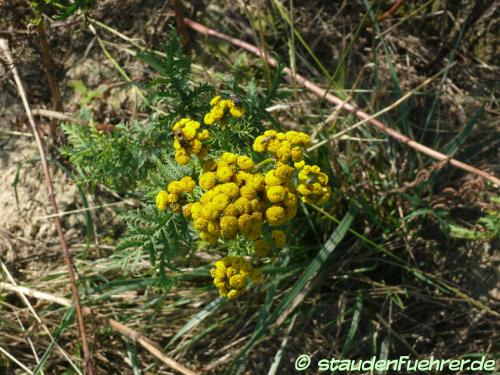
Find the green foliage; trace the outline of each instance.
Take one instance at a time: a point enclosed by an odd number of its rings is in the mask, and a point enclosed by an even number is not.
[[[165,46],[165,57],[159,57],[153,53],[143,52],[138,54],[138,58],[144,61],[159,75],[155,77],[149,82],[148,87],[150,94],[150,99],[153,104],[165,104],[169,106],[170,110],[170,114],[159,120],[163,123],[170,125],[175,118],[191,116],[202,113],[207,111],[209,107],[209,101],[214,92],[214,88],[207,84],[200,84],[194,86],[190,84],[191,70],[191,59],[183,53],[180,44],[179,38],[174,29],[171,29],[169,33],[169,42]]]
[[[101,97],[104,92],[106,88],[105,85],[101,85],[94,89],[90,89],[86,86],[82,80],[70,80],[67,84],[71,87],[83,97],[80,101],[80,108],[84,108],[91,102]]]
[[[173,261],[178,254],[189,247],[191,239],[186,220],[180,215],[159,212],[152,204],[158,191],[165,188],[169,182],[187,175],[196,178],[200,168],[181,166],[173,161],[173,140],[171,126],[180,119],[186,117],[202,122],[204,114],[210,110],[209,100],[215,95],[216,89],[214,85],[193,83],[191,71],[191,59],[182,52],[177,34],[171,30],[164,48],[165,57],[150,53],[141,53],[137,56],[149,65],[154,72],[146,88],[148,92],[147,103],[150,108],[161,108],[160,115],[153,113],[146,121],[118,124],[112,132],[99,131],[92,122],[93,116],[86,104],[91,101],[99,99],[100,89],[91,90],[78,81],[72,83],[73,88],[82,95],[82,114],[91,120],[91,126],[64,124],[63,129],[68,137],[68,145],[60,150],[70,161],[77,171],[79,184],[88,188],[102,184],[118,192],[123,196],[133,196],[143,203],[141,209],[123,213],[121,217],[128,227],[117,247],[116,258],[125,269],[130,269],[145,256],[149,258],[153,267],[159,274],[162,285],[168,285],[167,270],[175,268]],[[252,140],[266,128],[265,123],[278,125],[265,109],[278,97],[286,94],[277,90],[283,77],[281,63],[268,88],[260,93],[254,80],[242,87],[231,78],[222,82],[223,89],[218,92],[225,97],[236,95],[245,109],[245,116],[238,121],[229,119],[227,124],[211,127],[211,150],[208,157],[217,156],[224,150],[248,154]],[[240,244],[238,252],[242,252],[246,244]]]
[[[488,241],[500,238],[500,210],[487,210],[486,215],[478,219],[474,230],[453,224],[450,225],[451,236],[457,238],[471,240],[477,240]],[[497,206],[500,205],[500,197],[492,197],[492,203]]]
[[[154,205],[148,205],[140,209],[133,211],[129,211],[121,216],[128,226],[127,231],[117,246],[117,250],[116,257],[124,269],[133,269],[136,264],[145,257],[142,255],[147,254],[154,269],[158,271],[161,286],[169,286],[170,280],[166,274],[166,270],[177,270],[171,260],[183,250],[189,249],[191,242],[188,227],[188,221],[180,215],[174,215],[171,211],[163,212],[158,211]]]
[[[143,131],[137,123],[129,129],[124,125],[118,125],[113,133],[105,133],[98,131],[94,125],[87,126],[73,125],[64,125],[63,129],[71,146],[66,146],[61,149],[62,154],[67,156],[78,172],[79,176],[78,182],[83,185],[90,186],[100,183],[120,192],[134,189],[138,180],[145,178],[152,163],[151,156],[147,154],[150,148],[145,147],[140,136]]]
[[[56,20],[62,21],[75,14],[79,11],[86,13],[96,4],[96,0],[76,0],[72,2],[71,1],[49,0],[36,0],[30,2],[35,14],[35,17],[32,23],[39,24],[43,14],[49,15]]]
[[[230,119],[227,126],[212,129],[213,136],[212,143],[212,149],[217,149],[237,153],[248,153],[249,145],[257,135],[263,132],[266,128],[265,124],[270,124],[275,128],[281,128],[280,124],[276,121],[266,109],[277,99],[288,96],[288,92],[279,89],[280,82],[282,82],[284,77],[283,70],[284,66],[277,57],[277,66],[272,78],[270,86],[262,93],[258,91],[257,86],[254,80],[250,80],[243,89],[232,77],[223,83],[230,89],[225,90],[221,90],[221,94],[228,97],[235,97],[245,109],[245,116],[240,119]]]
[[[196,88],[191,92],[187,86],[189,81],[190,69],[190,59],[181,53],[177,35],[171,34],[170,42],[166,47],[168,57],[164,61],[152,55],[142,55],[154,68],[165,74],[165,78],[154,78],[150,87],[153,101],[157,104],[161,101],[170,106],[170,113],[166,116],[159,119],[153,114],[147,122],[130,124],[118,124],[113,132],[99,132],[95,126],[85,127],[78,125],[63,125],[63,130],[67,134],[70,145],[62,149],[62,153],[68,157],[80,174],[80,183],[91,186],[100,183],[120,192],[126,193],[134,190],[139,182],[143,181],[158,165],[158,161],[164,159],[172,150],[170,126],[173,120],[186,114],[188,108],[201,110],[200,106],[196,107],[195,102],[200,100],[199,93],[207,91],[207,87]],[[89,90],[78,82],[74,82],[73,87],[84,96],[81,103],[82,107],[99,94],[99,90]],[[182,103],[181,100],[188,100],[186,107],[171,103]]]

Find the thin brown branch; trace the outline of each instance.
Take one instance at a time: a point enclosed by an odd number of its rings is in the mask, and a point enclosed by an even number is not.
[[[404,0],[397,0],[387,11],[377,17],[377,21],[380,22],[384,20],[393,16],[397,11],[404,3]]]
[[[78,375],[82,375],[82,374],[79,368],[72,360],[68,353],[57,342],[48,328],[34,308],[28,299],[25,294],[18,292],[20,298],[24,303],[33,316],[36,321],[42,328],[47,336],[54,342],[55,346],[61,354],[68,362]],[[0,267],[3,271],[6,277],[6,279],[12,286],[16,287],[18,286],[15,280],[4,263],[0,260]],[[0,288],[2,288],[2,284],[0,282]]]
[[[55,111],[63,111],[63,106],[59,86],[54,73],[54,63],[51,55],[44,24],[44,19],[42,18],[37,26],[38,30],[40,46],[41,47],[42,61],[46,74],[48,83],[51,93],[52,106]],[[49,133],[53,142],[56,142],[57,138],[56,129],[57,131],[57,122],[53,119],[50,123]]]
[[[22,82],[9,50],[8,41],[4,39],[0,39],[0,50],[5,56],[7,63],[11,66],[11,70],[20,96],[37,144],[39,151],[47,187],[49,200],[53,208],[54,214],[58,214],[58,209],[45,151],[41,138],[33,117]],[[74,268],[72,258],[67,245],[62,228],[61,221],[59,216],[55,216],[54,221],[62,249],[63,249],[64,257],[67,267],[76,311],[80,334],[84,359],[84,367],[88,375],[92,375],[93,371],[87,337],[85,331],[85,326],[83,316],[81,309],[80,299],[76,283]]]
[[[183,15],[185,10],[183,5],[180,0],[174,0],[172,5],[173,5],[176,22],[177,27],[177,31],[181,38],[181,45],[184,52],[187,53],[189,50],[189,41],[190,43],[189,37]]]
[[[101,314],[96,313],[92,308],[84,307],[83,310],[84,315],[88,315],[92,314],[95,317],[106,322],[112,329],[135,342],[139,343],[141,346],[169,367],[185,375],[196,375],[198,373],[186,367],[169,357],[165,355],[158,344],[137,331],[113,319],[107,317]],[[0,282],[0,289],[4,289],[13,292],[68,307],[71,307],[71,301],[65,298],[56,296],[52,294],[36,290],[29,288],[8,283]]]
[[[87,125],[90,123],[85,120],[71,116],[70,114],[51,110],[43,109],[32,109],[32,114],[36,116],[40,116],[54,119],[58,120],[72,123],[80,125]],[[115,125],[109,124],[96,124],[96,129],[104,131],[111,132],[115,129]]]
[[[482,177],[490,181],[500,187],[500,179],[487,172],[470,165],[457,160],[449,156],[415,141],[387,126],[380,121],[359,109],[356,105],[344,102],[343,100],[329,93],[315,84],[298,74],[294,76],[297,83],[318,96],[337,106],[343,106],[343,109],[354,114],[359,118],[374,126],[396,140],[407,145],[417,151],[433,158],[439,161],[444,161],[455,167]],[[245,50],[265,59],[271,65],[275,67],[277,63],[275,59],[266,54],[257,47],[241,40],[216,31],[192,20],[186,18],[185,23],[194,30],[205,35],[212,36],[230,43]],[[287,66],[283,70],[290,79],[292,72]]]

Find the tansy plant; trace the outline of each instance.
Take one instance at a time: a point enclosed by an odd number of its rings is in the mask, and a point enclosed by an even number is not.
[[[98,132],[95,127],[64,126],[71,145],[63,150],[75,166],[79,184],[91,188],[101,183],[126,196],[135,197],[142,202],[141,208],[123,213],[122,217],[129,226],[117,246],[116,258],[128,269],[147,255],[162,284],[169,283],[167,269],[177,270],[173,259],[197,247],[206,250],[211,247],[220,257],[209,272],[221,295],[231,299],[243,293],[249,283],[263,281],[262,264],[272,264],[288,242],[284,231],[297,214],[299,202],[321,204],[328,202],[330,195],[328,176],[317,166],[309,163],[304,151],[311,143],[309,135],[296,131],[279,131],[280,126],[266,110],[280,94],[277,88],[282,75],[279,68],[266,91],[260,93],[252,80],[244,89],[228,79],[225,84],[229,89],[216,92],[215,87],[206,84],[196,85],[191,80],[189,59],[181,53],[177,37],[172,33],[164,60],[149,54],[140,55],[158,74],[149,85],[148,103],[150,108],[161,107],[166,114],[158,115],[153,111],[148,121],[118,125],[112,133]]]
[[[173,124],[173,144],[176,162],[182,165],[193,163],[193,174],[171,182],[156,194],[156,208],[161,211],[169,210],[190,219],[200,239],[213,245],[221,241],[236,240],[240,237],[252,243],[250,253],[255,264],[262,258],[271,257],[286,245],[285,234],[281,228],[295,217],[299,198],[308,203],[320,204],[326,202],[330,195],[328,176],[315,165],[308,165],[304,159],[304,149],[310,145],[310,137],[304,133],[295,131],[281,132],[267,129],[253,141],[253,152],[268,157],[257,163],[250,155],[240,155],[219,150],[219,157],[207,158],[211,127],[226,126],[229,116],[240,120],[244,115],[244,109],[236,104],[232,99],[215,96],[210,102],[211,109],[203,117],[203,124],[191,118],[183,118]],[[262,273],[253,266],[252,262],[239,255],[225,257],[216,263],[210,272],[214,283],[223,297],[234,298],[242,293],[249,281],[258,282],[262,279]]]

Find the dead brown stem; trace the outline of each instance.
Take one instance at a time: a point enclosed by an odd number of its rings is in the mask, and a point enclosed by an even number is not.
[[[7,63],[11,66],[11,70],[20,96],[22,101],[39,150],[47,187],[49,200],[53,208],[54,214],[58,214],[58,208],[48,165],[47,159],[40,135],[36,126],[27,98],[25,90],[16,67],[14,64],[8,45],[8,41],[4,39],[0,39],[0,50],[5,56]],[[93,370],[89,348],[85,330],[85,326],[80,303],[80,299],[76,283],[74,268],[72,258],[67,245],[62,228],[61,221],[59,216],[55,216],[54,221],[64,256],[68,271],[77,317],[82,345],[84,360],[84,367],[88,375],[93,375]]]
[[[377,21],[380,22],[394,15],[400,7],[404,4],[404,0],[397,0],[387,11],[377,17]]]
[[[41,109],[32,109],[32,115],[46,117],[57,120],[62,121],[68,122],[80,125],[88,125],[89,123],[88,121],[78,118],[74,117],[69,114],[51,110]],[[96,128],[103,131],[110,132],[114,131],[115,126],[111,124],[95,124]]]
[[[88,315],[91,314],[97,318],[106,321],[112,329],[135,342],[137,342],[149,352],[169,367],[185,375],[198,375],[195,371],[187,368],[164,354],[159,345],[137,331],[113,319],[108,318],[101,314],[96,314],[94,310],[88,307],[84,307],[83,310],[84,315]],[[4,289],[13,292],[19,293],[31,297],[68,307],[71,307],[71,301],[65,298],[57,296],[44,292],[21,286],[0,282],[0,289]]]
[[[176,22],[177,27],[177,31],[180,36],[181,40],[181,45],[184,52],[188,54],[189,48],[189,37],[183,15],[185,10],[183,5],[180,0],[174,0],[173,5]]]
[[[355,104],[346,103],[341,99],[329,93],[297,73],[294,77],[297,83],[318,96],[337,106],[343,106],[343,109],[348,111],[387,134],[394,139],[412,148],[417,151],[433,158],[439,161],[444,161],[455,167],[482,177],[490,181],[500,187],[500,179],[487,172],[470,165],[457,160],[449,156],[415,141],[387,126],[367,113],[362,111]],[[209,28],[195,21],[185,18],[185,23],[194,30],[205,35],[212,36],[230,43],[246,50],[260,57],[265,58],[270,65],[275,66],[277,63],[275,59],[266,54],[257,47],[241,40],[229,36]],[[284,72],[289,78],[292,77],[292,72],[288,67],[284,67]]]
[[[46,74],[48,83],[51,93],[51,97],[53,109],[57,111],[63,111],[63,106],[59,86],[54,74],[54,66],[45,30],[43,17],[37,27],[42,56],[42,61]],[[57,128],[57,122],[54,118],[50,123],[49,133],[53,143],[57,142],[56,134]]]

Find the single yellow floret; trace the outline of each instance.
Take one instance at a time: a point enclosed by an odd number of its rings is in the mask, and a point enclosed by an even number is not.
[[[239,211],[235,205],[233,204],[235,203],[229,203],[224,210],[223,213],[224,216],[233,216],[235,217],[239,215]]]
[[[219,211],[223,211],[225,209],[229,202],[229,198],[227,195],[223,194],[218,194],[217,197],[216,195],[212,201],[212,202],[214,205],[215,209]]]
[[[190,159],[188,154],[187,153],[184,149],[178,149],[175,154],[175,158],[176,162],[182,165],[184,165],[188,164]]]
[[[253,150],[260,153],[265,152],[267,149],[267,142],[269,141],[268,137],[262,135],[255,138],[253,145]]]
[[[165,191],[162,190],[157,194],[156,199],[156,207],[161,211],[165,211],[168,204],[168,193]]]
[[[213,112],[210,112],[204,115],[204,117],[203,122],[204,120],[204,124],[209,126],[214,124],[215,123],[215,119],[212,113]]]
[[[263,239],[260,239],[254,242],[254,251],[255,255],[259,257],[263,257],[267,256],[270,252],[271,250],[271,246],[268,242]]]
[[[211,99],[210,104],[212,107],[219,103],[222,98],[220,98],[222,97],[218,95],[216,96],[215,97]]]
[[[194,219],[194,224],[195,228],[199,231],[205,231],[207,227],[208,223],[208,220],[204,217],[200,217],[195,220]]]
[[[287,193],[288,193],[287,189],[282,186],[270,186],[267,190],[266,195],[270,202],[273,203],[277,203],[282,201],[287,197]]]
[[[221,186],[221,192],[227,195],[229,198],[234,199],[239,197],[240,195],[240,190],[236,183],[232,182],[230,182],[222,185]]]
[[[167,186],[167,190],[169,193],[178,194],[182,192],[183,191],[182,186],[179,181],[175,180],[173,181],[171,181]]]
[[[230,113],[233,117],[238,118],[242,117],[244,115],[244,111],[243,108],[237,107],[235,106],[230,109]]]
[[[271,234],[271,237],[275,246],[279,249],[281,249],[285,246],[286,242],[286,237],[284,232],[280,230],[273,230]]]
[[[229,281],[229,283],[231,287],[237,289],[243,289],[246,283],[246,278],[242,275],[238,274],[233,276],[232,276]]]
[[[257,194],[257,193],[253,187],[247,186],[243,186],[240,190],[241,197],[243,197],[249,200],[252,200],[256,198]]]
[[[227,298],[229,299],[233,299],[238,297],[241,293],[241,292],[235,289],[231,289],[227,294]]]
[[[285,211],[283,207],[275,205],[273,205],[266,210],[266,218],[269,225],[273,226],[277,226],[283,224],[285,217]]]
[[[221,155],[220,160],[225,162],[229,164],[233,164],[237,162],[237,160],[238,156],[232,153],[228,152],[225,152]]]
[[[246,156],[238,156],[237,160],[237,164],[240,169],[244,171],[249,171],[254,167],[254,163],[252,159]]]
[[[217,177],[215,173],[213,172],[205,172],[200,176],[199,180],[199,184],[202,189],[207,190],[211,189],[215,186],[217,181]]]
[[[223,183],[228,182],[230,181],[233,176],[233,172],[231,168],[229,167],[220,167],[222,168],[218,168],[216,173],[217,177],[218,180]]]
[[[183,216],[185,216],[187,218],[191,218],[192,214],[191,210],[192,208],[192,203],[186,204],[188,205],[183,206],[182,211]]]
[[[234,201],[234,203],[240,214],[250,213],[251,211],[251,207],[250,200],[244,197],[240,197]]]
[[[191,193],[194,189],[196,185],[195,181],[189,176],[184,176],[179,182],[181,190],[186,193]]]

